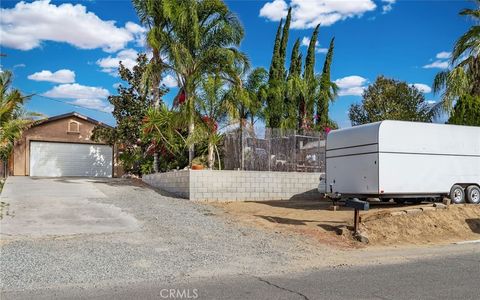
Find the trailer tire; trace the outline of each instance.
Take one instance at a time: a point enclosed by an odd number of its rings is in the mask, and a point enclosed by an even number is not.
[[[404,204],[406,201],[406,199],[402,198],[395,198],[394,201],[396,204]]]
[[[457,204],[463,203],[465,200],[465,192],[462,186],[458,185],[453,185],[450,191],[450,196],[449,194],[452,203]]]
[[[479,204],[480,202],[480,188],[474,185],[471,185],[466,188],[466,198],[469,203],[475,204]]]

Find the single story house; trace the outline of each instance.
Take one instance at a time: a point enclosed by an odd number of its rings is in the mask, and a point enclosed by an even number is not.
[[[121,171],[117,163],[117,150],[113,147],[104,143],[96,142],[91,140],[92,132],[95,126],[110,126],[76,112],[72,112],[37,121],[23,133],[23,137],[15,143],[13,152],[8,164],[8,174],[16,176],[35,176],[50,177],[73,176],[100,177],[113,177],[121,175]]]

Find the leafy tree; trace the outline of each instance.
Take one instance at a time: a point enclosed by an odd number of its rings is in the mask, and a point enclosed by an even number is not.
[[[459,15],[471,17],[475,24],[465,33],[459,38],[455,44],[450,61],[451,69],[440,72],[436,75],[433,86],[433,90],[437,93],[442,92],[442,100],[436,107],[437,110],[450,111],[455,101],[464,95],[480,96],[480,0],[475,0],[477,7],[476,9],[463,9]]]
[[[363,99],[361,104],[352,104],[349,110],[349,117],[353,126],[385,120],[403,120],[408,121],[431,122],[432,118],[432,112],[430,106],[426,103],[423,93],[413,86],[403,82],[381,76],[376,79],[376,81],[365,90],[363,94]]]
[[[25,112],[22,105],[32,96],[26,96],[22,94],[20,90],[11,88],[12,80],[12,73],[9,71],[1,71],[0,74],[0,159],[6,161],[11,154],[15,141],[21,137],[23,131],[29,127],[34,121],[34,117],[41,116],[38,114]]]
[[[335,83],[331,81],[330,71],[333,57],[334,43],[334,38],[332,38],[329,47],[325,60],[322,73],[320,78],[319,95],[317,99],[316,108],[317,118],[316,122],[317,128],[326,127],[332,127],[332,122],[329,118],[329,104],[334,101],[337,96],[338,91],[338,87]]]
[[[463,125],[476,126],[480,126],[480,96],[476,96],[464,95],[456,102],[448,121],[449,124]]]
[[[95,140],[102,140],[112,145],[119,144],[121,148],[122,153],[119,157],[126,172],[130,172],[138,174],[142,173],[141,166],[144,164],[149,164],[151,160],[151,156],[145,156],[145,154],[148,144],[141,142],[142,134],[140,126],[149,108],[154,106],[156,100],[154,95],[150,92],[145,90],[143,84],[144,75],[148,68],[149,64],[148,57],[144,54],[138,54],[136,61],[137,63],[131,71],[120,62],[118,73],[120,77],[127,85],[121,84],[117,87],[118,95],[112,95],[107,98],[113,107],[113,116],[116,121],[116,127],[112,129],[100,126],[95,127],[92,138]],[[159,95],[165,94],[168,90],[164,87],[159,87]]]

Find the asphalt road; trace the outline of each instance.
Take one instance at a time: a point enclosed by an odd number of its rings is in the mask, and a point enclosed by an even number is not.
[[[465,254],[416,260],[398,264],[389,264],[359,267],[339,266],[306,273],[286,274],[265,277],[245,276],[216,277],[199,281],[191,280],[169,283],[152,281],[114,287],[68,288],[7,293],[2,295],[2,299],[52,299],[56,298],[121,299],[477,299],[480,294],[480,245],[478,250]]]

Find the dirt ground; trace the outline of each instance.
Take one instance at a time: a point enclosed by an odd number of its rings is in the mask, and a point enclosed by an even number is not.
[[[432,203],[426,203],[414,205],[400,205],[393,203],[371,202],[369,211],[361,213],[361,231],[367,235],[369,240],[369,246],[382,246],[442,244],[459,241],[480,239],[480,205],[452,205],[445,209],[434,209]],[[288,235],[299,234],[322,243],[341,248],[360,248],[366,246],[353,239],[351,232],[353,225],[353,210],[342,206],[336,211],[330,210],[331,202],[321,201],[291,200],[287,201],[207,203],[221,209],[227,217],[232,218],[246,225]],[[408,214],[403,211],[408,210]]]

